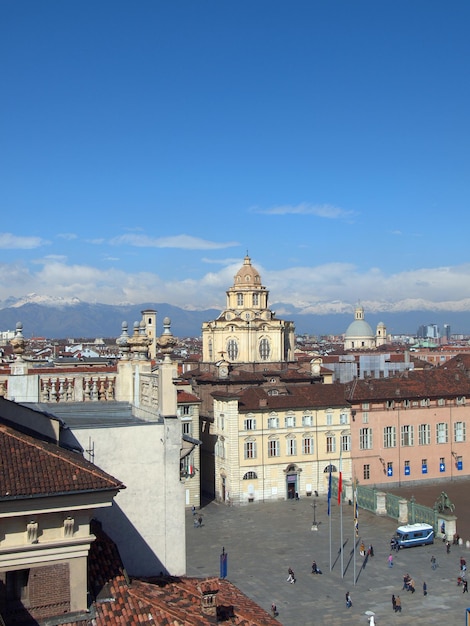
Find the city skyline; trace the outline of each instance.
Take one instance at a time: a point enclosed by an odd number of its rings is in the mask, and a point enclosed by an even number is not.
[[[157,301],[193,309],[224,308],[226,290],[248,252],[270,294],[270,302],[289,303],[306,312],[333,313],[361,300],[367,311],[470,311],[470,266],[466,243],[469,178],[468,62],[470,46],[466,32],[470,6],[459,0],[449,8],[436,1],[377,3],[318,2],[190,3],[104,1],[96,3],[26,0],[1,6],[0,47],[5,90],[0,106],[3,145],[0,168],[0,203],[4,220],[0,233],[2,274],[0,302],[32,293],[109,304]]]

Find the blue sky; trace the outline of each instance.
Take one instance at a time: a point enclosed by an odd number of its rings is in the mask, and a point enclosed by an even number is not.
[[[0,103],[0,206],[3,219],[0,228],[0,301],[30,293],[110,303],[166,302],[190,308],[224,307],[225,293],[247,250],[270,292],[270,302],[285,302],[321,314],[361,301],[368,310],[406,310],[416,308],[470,310],[470,266],[468,241],[470,185],[470,3],[465,0],[321,1],[125,0],[4,0],[0,6],[0,65],[2,88]]]

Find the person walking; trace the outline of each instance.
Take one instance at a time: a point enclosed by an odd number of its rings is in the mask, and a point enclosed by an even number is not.
[[[427,585],[425,581],[423,581],[423,595],[426,596],[427,596]]]
[[[463,593],[467,592],[468,594],[468,581],[465,579],[464,578],[463,585]]]
[[[288,575],[287,582],[294,584],[296,581],[294,571],[289,566],[288,571]]]
[[[401,614],[402,608],[400,596],[397,596],[395,602],[395,612],[400,612]]]
[[[431,561],[431,566],[434,571],[437,567],[437,560],[435,556],[433,555],[432,554]]]
[[[390,552],[388,559],[388,567],[391,568],[393,567],[393,557],[391,553]]]
[[[349,591],[345,593],[346,606],[347,608],[351,608],[352,606],[352,601],[351,596]]]
[[[396,599],[394,594],[392,594],[392,607],[395,612],[396,609]]]

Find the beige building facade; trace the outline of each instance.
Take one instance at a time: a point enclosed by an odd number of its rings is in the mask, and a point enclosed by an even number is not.
[[[225,392],[214,392],[214,416],[213,433],[215,437],[215,495],[219,501],[236,504],[245,504],[257,501],[283,500],[327,493],[329,472],[336,474],[342,470],[344,480],[351,479],[350,432],[350,407],[343,394],[344,388],[340,385],[318,385],[291,387],[287,395],[271,396],[263,389],[255,388],[236,394]]]

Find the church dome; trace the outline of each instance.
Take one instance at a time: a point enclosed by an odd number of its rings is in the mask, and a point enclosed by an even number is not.
[[[238,288],[242,287],[246,287],[261,286],[261,279],[259,273],[256,268],[253,267],[251,263],[251,259],[247,254],[244,259],[244,264],[237,273],[234,278],[234,287]]]
[[[358,337],[365,338],[374,338],[375,335],[370,325],[364,320],[354,320],[349,326],[345,333],[345,337],[348,338]]]

